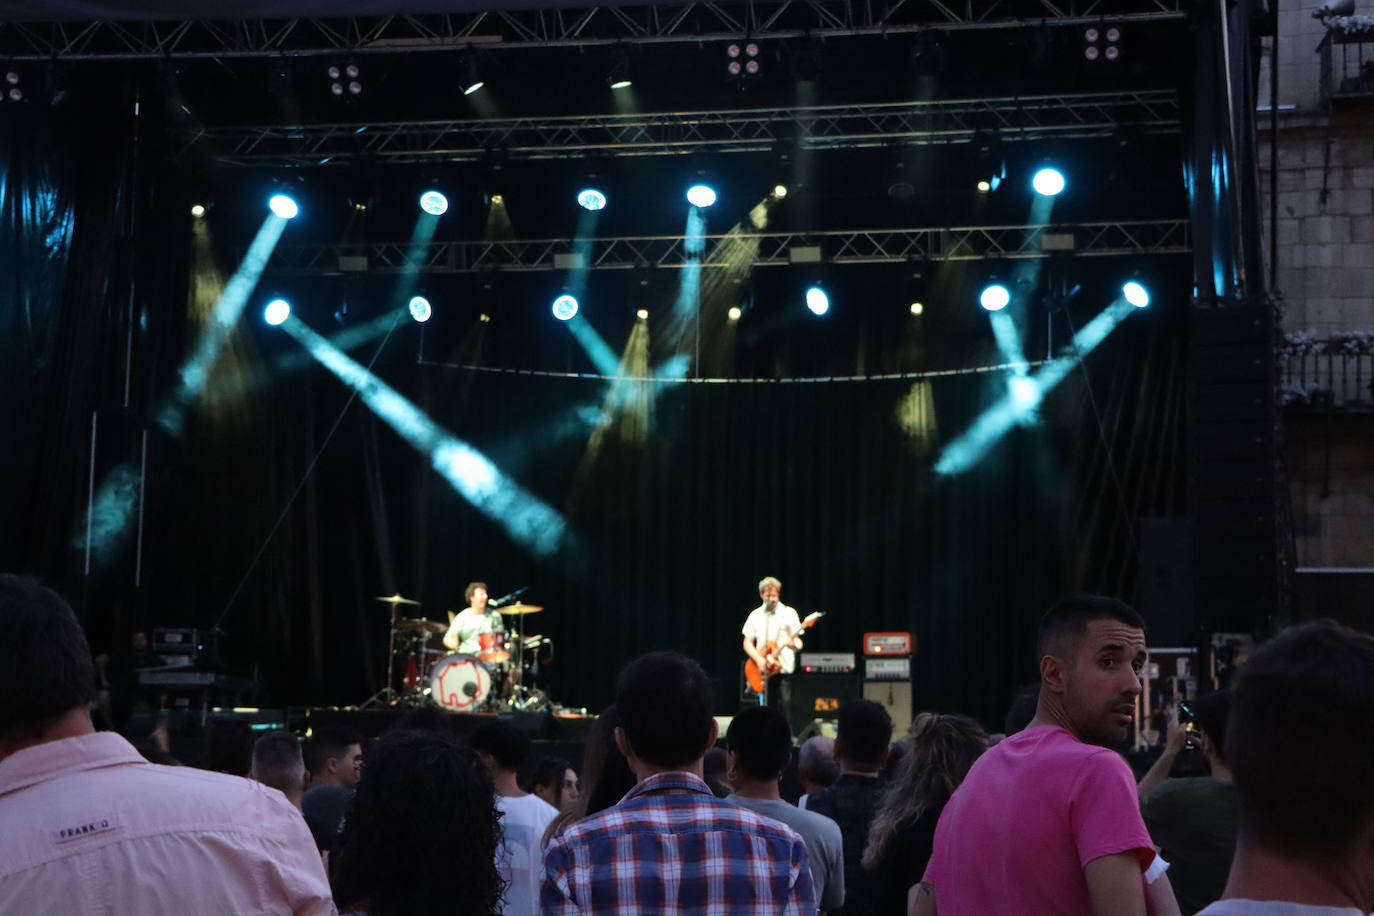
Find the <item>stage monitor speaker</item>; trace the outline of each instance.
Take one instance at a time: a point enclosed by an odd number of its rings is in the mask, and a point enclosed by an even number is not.
[[[792,712],[789,724],[794,735],[799,734],[816,719],[835,719],[842,704],[847,700],[857,698],[860,693],[858,676],[851,674],[798,673],[791,677],[791,700]]]
[[[893,740],[897,740],[905,736],[913,718],[912,697],[912,689],[910,681],[882,680],[867,680],[863,682],[862,698],[877,702],[886,709],[893,723]]]

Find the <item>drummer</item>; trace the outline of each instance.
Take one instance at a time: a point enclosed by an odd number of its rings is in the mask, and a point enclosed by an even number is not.
[[[465,594],[469,606],[456,615],[443,639],[444,645],[451,650],[464,654],[477,655],[482,650],[480,637],[485,634],[505,631],[501,616],[496,610],[487,611],[488,591],[485,582],[473,582],[466,587]]]

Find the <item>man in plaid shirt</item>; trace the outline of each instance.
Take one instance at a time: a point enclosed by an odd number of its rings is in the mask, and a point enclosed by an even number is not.
[[[544,916],[609,916],[816,916],[816,902],[806,844],[796,832],[779,822],[716,798],[702,778],[702,757],[717,738],[710,681],[697,662],[673,652],[653,652],[631,662],[618,677],[616,703],[623,725],[615,730],[615,740],[640,781],[618,805],[570,826],[546,851],[541,889],[541,908]]]

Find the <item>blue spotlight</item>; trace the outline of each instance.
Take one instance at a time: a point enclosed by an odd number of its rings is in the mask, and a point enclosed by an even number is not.
[[[1063,191],[1066,183],[1063,174],[1055,168],[1047,167],[1035,172],[1032,179],[1032,186],[1037,193],[1043,196],[1052,197],[1057,195]]]
[[[589,188],[579,191],[576,200],[580,206],[589,211],[598,211],[602,209],[606,206],[607,200],[606,196],[600,191],[596,189]]]
[[[1028,376],[1014,376],[1009,383],[1009,390],[1015,405],[1024,410],[1032,410],[1039,405],[1041,397],[1040,387],[1036,380]]]
[[[717,201],[717,195],[712,187],[705,185],[694,185],[685,193],[689,203],[698,208],[706,208],[711,206]]]
[[[991,284],[983,289],[980,295],[979,300],[982,307],[989,312],[996,312],[1005,308],[1010,303],[1010,294],[1007,288],[1000,284]]]
[[[806,305],[812,312],[818,316],[824,315],[828,312],[830,305],[829,297],[825,291],[819,286],[814,286],[806,290],[805,297]]]
[[[1122,294],[1128,303],[1137,308],[1143,308],[1149,305],[1150,297],[1147,289],[1137,281],[1127,281],[1122,288]]]
[[[447,211],[449,204],[447,197],[438,190],[427,190],[420,195],[419,204],[422,211],[430,215],[439,216]]]
[[[411,298],[409,302],[409,311],[413,319],[417,322],[422,323],[428,321],[432,314],[431,304],[425,297],[417,295]]]
[[[269,207],[272,213],[281,218],[287,220],[295,218],[299,212],[299,207],[293,198],[284,194],[275,194],[269,200]]]
[[[291,306],[285,299],[275,299],[268,303],[264,310],[264,319],[267,324],[273,326],[278,326],[285,322],[291,313]]]
[[[557,297],[552,304],[552,314],[561,321],[568,321],[577,314],[579,307],[578,300],[573,296],[566,293]]]

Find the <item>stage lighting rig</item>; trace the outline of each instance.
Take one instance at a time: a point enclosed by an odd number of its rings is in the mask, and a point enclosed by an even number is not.
[[[557,297],[552,304],[551,310],[554,317],[561,321],[568,321],[576,315],[579,309],[579,302],[574,296],[565,293]]]
[[[299,213],[299,206],[293,197],[282,193],[278,193],[271,196],[268,202],[269,208],[273,214],[282,219],[289,220],[294,219]]]
[[[686,198],[691,205],[700,209],[708,208],[714,205],[717,199],[716,191],[708,185],[702,184],[697,184],[690,187],[686,193]]]
[[[1121,29],[1117,26],[1107,26],[1091,26],[1084,30],[1084,56],[1087,61],[1094,62],[1101,60],[1107,62],[1116,62],[1120,56],[1119,42],[1121,37]]]
[[[464,96],[469,96],[477,92],[485,86],[485,82],[482,78],[476,56],[470,56],[461,63],[462,75],[459,86]]]
[[[628,88],[633,85],[630,62],[628,53],[625,48],[618,47],[611,49],[607,77],[607,83],[610,89],[617,90]]]
[[[1005,285],[995,282],[984,287],[979,296],[980,306],[990,312],[996,312],[1006,308],[1010,301],[1010,292]]]
[[[1054,167],[1047,166],[1039,168],[1032,176],[1032,186],[1037,194],[1047,197],[1055,197],[1065,189],[1066,182],[1063,173]]]
[[[1146,308],[1150,302],[1150,295],[1147,288],[1135,279],[1127,282],[1122,287],[1122,295],[1128,303],[1137,308]]]
[[[10,69],[5,72],[4,81],[4,99],[13,102],[21,102],[24,98],[21,73],[15,69]]]
[[[730,76],[735,77],[747,76],[752,77],[758,76],[761,71],[761,65],[759,59],[760,47],[755,41],[748,41],[742,44],[738,42],[731,42],[726,47],[726,54],[728,59],[727,70]]]
[[[291,314],[291,306],[287,300],[279,298],[269,302],[263,311],[264,321],[270,326],[278,326],[284,323]]]
[[[830,298],[824,289],[818,284],[807,289],[805,295],[805,301],[807,308],[817,316],[822,316],[828,313],[830,306]]]
[[[419,198],[419,206],[423,212],[436,217],[443,215],[449,207],[449,202],[447,196],[439,190],[430,189],[423,192]]]
[[[326,69],[326,74],[330,80],[330,92],[336,98],[342,98],[346,95],[354,98],[363,92],[360,69],[356,63],[349,62],[345,64],[332,64]]]
[[[586,188],[578,192],[577,197],[578,204],[584,209],[590,211],[598,211],[604,208],[607,203],[606,195],[600,190],[593,188]]]
[[[418,323],[423,323],[428,321],[432,315],[432,308],[428,299],[423,296],[417,295],[410,299],[408,306],[409,312],[414,321]]]

